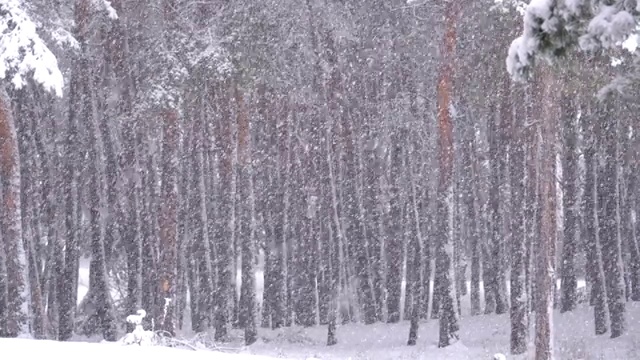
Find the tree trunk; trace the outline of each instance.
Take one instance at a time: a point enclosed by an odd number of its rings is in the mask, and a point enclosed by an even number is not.
[[[0,326],[0,337],[16,337],[28,331],[27,324],[28,300],[27,295],[29,290],[27,285],[28,277],[27,261],[22,241],[21,189],[20,166],[20,157],[18,149],[18,139],[10,101],[4,83],[0,82],[0,174],[2,194],[1,198],[3,205],[0,211],[1,219],[2,241],[6,274],[5,280],[6,292],[5,304],[0,305],[0,307],[4,307],[4,321]]]
[[[400,321],[400,310],[401,290],[403,259],[403,231],[401,226],[402,216],[402,203],[407,200],[402,199],[401,186],[398,182],[402,175],[402,161],[403,154],[401,140],[401,134],[392,134],[391,139],[392,146],[390,160],[390,178],[389,182],[390,192],[389,196],[390,208],[388,226],[387,230],[388,234],[385,246],[387,269],[386,285],[387,293],[387,323],[396,323]]]
[[[541,114],[540,137],[541,141],[540,146],[539,172],[541,204],[540,203],[541,219],[540,234],[536,251],[536,289],[537,295],[534,308],[536,313],[535,328],[535,360],[550,360],[554,358],[554,353],[552,345],[553,337],[553,305],[555,282],[554,276],[555,262],[556,231],[556,175],[555,166],[556,156],[555,145],[556,141],[555,126],[557,115],[554,110],[553,102],[555,98],[554,94],[557,90],[550,68],[545,68],[541,81],[542,90],[541,99],[543,103]]]
[[[244,339],[247,346],[257,342],[257,330],[255,320],[256,304],[254,258],[255,251],[254,240],[255,235],[253,222],[255,205],[254,200],[253,176],[251,163],[252,159],[250,139],[250,127],[249,120],[242,90],[236,85],[234,89],[237,109],[237,125],[238,133],[237,144],[239,193],[240,209],[239,219],[240,223],[241,271],[241,291],[239,309],[240,324],[244,329]]]
[[[417,270],[411,277],[411,283],[406,284],[412,288],[411,307],[410,329],[409,334],[408,345],[413,347],[417,343],[420,315],[420,278],[419,273],[421,258],[420,240],[418,236],[413,236],[409,244],[413,249],[408,253],[413,255],[413,261]]]
[[[511,267],[510,286],[511,292],[510,296],[511,304],[510,314],[511,324],[511,353],[516,355],[525,353],[527,349],[528,335],[528,314],[527,303],[528,295],[525,275],[526,259],[526,247],[525,216],[522,205],[525,200],[525,143],[523,122],[515,118],[510,129],[510,144],[511,167],[510,171],[511,189],[511,222],[510,226],[511,238]]]
[[[21,187],[20,191],[21,201],[21,225],[23,233],[22,243],[24,248],[28,276],[25,280],[29,286],[28,291],[30,296],[28,300],[30,305],[28,319],[29,327],[34,338],[39,339],[45,338],[46,327],[45,306],[42,292],[49,289],[42,287],[40,266],[44,263],[40,258],[39,246],[41,237],[39,220],[41,217],[39,209],[46,205],[41,203],[37,193],[38,171],[33,150],[33,138],[35,134],[31,127],[27,127],[27,122],[31,122],[30,118],[37,116],[29,106],[27,94],[24,89],[15,93],[18,99],[15,109],[16,127],[16,133],[21,135],[18,145],[18,151],[22,160],[20,166]],[[49,246],[48,250],[53,248]]]
[[[578,238],[577,189],[578,164],[577,139],[575,106],[569,94],[563,94],[561,105],[562,109],[563,131],[565,147],[564,151],[563,174],[564,183],[563,192],[564,226],[564,231],[561,266],[561,313],[574,310],[577,304],[577,281],[575,267],[575,258]]]
[[[136,119],[132,117],[133,107],[133,100],[135,96],[134,81],[131,71],[129,36],[127,32],[127,19],[124,15],[126,11],[122,0],[114,0],[110,2],[116,11],[120,15],[108,37],[115,75],[122,83],[122,91],[118,105],[118,110],[125,120],[122,126],[123,147],[120,159],[120,167],[125,175],[125,186],[124,207],[119,213],[121,220],[121,237],[125,242],[125,247],[127,266],[127,292],[126,309],[129,314],[134,314],[141,306],[141,294],[142,250],[140,230],[139,207],[139,195],[141,188],[140,183],[137,179],[136,173],[140,165],[137,158],[137,152],[136,133],[138,125]],[[133,331],[132,324],[128,324],[128,330]],[[148,312],[153,309],[144,309]]]
[[[454,69],[451,59],[453,59],[456,45],[456,25],[459,7],[456,1],[447,1],[445,8],[445,33],[442,48],[443,59],[441,65],[437,90],[438,129],[439,139],[439,181],[437,203],[437,219],[436,269],[436,275],[440,280],[440,284],[437,289],[440,294],[441,306],[439,326],[439,347],[445,347],[450,345],[458,339],[459,324],[453,263],[453,206],[454,202],[453,185],[453,168],[454,160],[453,137],[453,120],[449,110],[452,104]]]
[[[589,295],[590,303],[594,308],[594,313],[595,335],[601,335],[607,332],[606,298],[600,250],[598,243],[597,222],[596,185],[596,145],[594,141],[595,136],[593,123],[598,119],[589,114],[583,122],[585,136],[586,136],[584,149],[585,173],[585,182],[583,204],[584,228],[586,260],[586,272],[591,284],[591,292]]]
[[[166,108],[161,112],[163,125],[161,197],[162,201],[159,210],[159,231],[160,235],[159,256],[158,302],[155,317],[160,329],[173,337],[175,333],[175,310],[176,288],[177,255],[177,218],[178,200],[177,185],[179,126],[179,115],[176,109]]]
[[[629,139],[630,146],[628,163],[629,171],[627,188],[628,190],[627,219],[631,228],[630,233],[629,245],[630,251],[630,265],[631,301],[640,301],[640,243],[639,245],[640,235],[638,232],[640,223],[636,218],[639,211],[638,206],[640,203],[640,193],[636,187],[638,186],[638,165],[640,161],[640,137],[636,131],[631,131],[631,139]]]
[[[89,140],[88,168],[90,176],[89,181],[86,185],[88,189],[89,205],[89,220],[91,244],[90,281],[89,293],[85,301],[92,301],[95,308],[95,313],[90,315],[88,322],[92,322],[93,317],[96,321],[96,325],[100,326],[105,340],[110,341],[116,341],[115,316],[108,283],[104,236],[103,220],[102,210],[105,206],[104,189],[100,186],[104,183],[103,170],[99,163],[103,154],[102,141],[95,116],[85,119]],[[80,55],[84,57],[80,61],[78,70],[83,81],[84,88],[82,94],[85,99],[83,106],[91,106],[92,86],[86,55]],[[88,333],[93,332],[89,324]]]
[[[231,284],[232,268],[231,270],[233,252],[232,245],[233,231],[232,226],[233,198],[231,192],[234,178],[232,163],[233,148],[232,121],[230,108],[230,99],[225,95],[221,95],[220,101],[221,115],[217,140],[220,153],[220,186],[221,196],[218,221],[218,231],[216,235],[217,273],[218,273],[216,293],[215,316],[215,340],[220,341],[227,338],[229,322],[229,304],[233,290]],[[223,86],[221,93],[229,94],[232,90],[227,81]]]
[[[489,244],[490,252],[489,264],[490,268],[487,290],[493,292],[495,301],[495,314],[505,314],[508,310],[506,294],[503,290],[505,281],[504,274],[505,265],[503,224],[506,220],[502,210],[502,185],[503,179],[506,175],[506,166],[507,162],[505,129],[511,125],[512,119],[511,95],[510,88],[506,85],[502,93],[502,103],[500,109],[500,122],[495,114],[490,114],[489,135],[490,139],[491,177],[489,202],[490,200],[490,240]],[[487,305],[485,313],[493,309]]]
[[[607,302],[611,324],[611,338],[621,337],[625,330],[625,291],[622,267],[621,248],[619,229],[618,180],[617,147],[618,126],[616,118],[609,118],[607,111],[610,107],[599,109],[598,124],[598,129],[597,133],[601,142],[598,159],[597,192],[598,235],[602,252],[602,256]]]

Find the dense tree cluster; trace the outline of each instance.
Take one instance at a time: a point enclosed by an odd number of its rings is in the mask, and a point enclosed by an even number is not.
[[[409,344],[416,344],[419,321],[439,319],[441,348],[459,339],[460,316],[496,313],[511,315],[511,352],[518,355],[528,350],[530,314],[536,312],[536,359],[551,359],[552,307],[572,312],[581,300],[580,279],[587,281],[586,299],[594,308],[596,334],[623,335],[626,300],[640,301],[640,255],[636,227],[636,183],[640,144],[632,114],[638,111],[635,95],[619,86],[599,99],[594,96],[617,75],[633,79],[634,57],[615,50],[584,54],[564,51],[579,43],[592,52],[629,36],[629,27],[594,35],[589,17],[623,25],[636,19],[636,10],[609,5],[591,10],[579,1],[535,0],[525,12],[524,34],[510,46],[520,27],[521,4],[511,1],[304,0],[292,1],[76,0],[72,1],[0,0],[0,250],[0,336],[11,337],[27,332],[36,337],[68,340],[76,333],[101,335],[115,341],[126,325],[123,319],[141,309],[148,311],[143,326],[172,336],[187,326],[196,332],[213,331],[216,342],[228,339],[231,327],[243,329],[247,345],[257,341],[257,327],[328,325],[328,346],[339,341],[338,324],[411,321]],[[78,302],[79,270],[85,258],[90,261],[89,292]],[[562,67],[532,67],[537,56],[552,58],[565,54]],[[509,73],[516,78],[531,77],[526,85],[513,82]],[[470,297],[470,309],[460,307],[464,296]],[[610,55],[623,64],[612,68]]]

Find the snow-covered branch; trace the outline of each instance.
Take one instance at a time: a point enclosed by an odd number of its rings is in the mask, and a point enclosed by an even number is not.
[[[56,58],[38,34],[36,25],[22,8],[21,0],[0,0],[0,79],[9,77],[16,89],[24,86],[26,82],[25,77],[31,75],[35,81],[43,86],[48,91],[55,92],[56,96],[62,97],[63,77]]]
[[[617,0],[613,2],[578,0],[532,0],[524,13],[524,26],[522,35],[512,42],[506,62],[508,72],[517,80],[522,80],[527,78],[538,57],[551,61],[563,55],[572,47],[579,44],[582,49],[586,50],[605,49],[619,46],[635,31],[640,13],[636,6],[627,1]]]

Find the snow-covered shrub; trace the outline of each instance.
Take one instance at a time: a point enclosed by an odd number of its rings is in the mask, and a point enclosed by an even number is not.
[[[126,334],[121,341],[125,345],[131,345],[136,344],[142,346],[156,345],[158,342],[157,335],[152,331],[148,331],[143,329],[142,322],[146,315],[146,311],[141,309],[137,311],[137,314],[127,316],[126,321],[131,324],[135,326],[134,330],[130,333]]]

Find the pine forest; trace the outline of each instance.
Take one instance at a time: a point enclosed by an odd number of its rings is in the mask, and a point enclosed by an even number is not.
[[[147,335],[153,345],[276,356],[272,336],[293,336],[308,331],[322,334],[310,352],[301,339],[297,357],[282,350],[278,357],[332,359],[435,359],[487,352],[485,359],[623,359],[622,355],[599,357],[569,352],[563,344],[574,319],[586,335],[574,341],[614,348],[624,341],[640,345],[640,340],[640,253],[640,123],[636,117],[640,112],[640,2],[633,0],[260,0],[0,0],[0,339],[0,355],[18,338],[64,341],[140,342]],[[320,355],[335,346],[352,347],[364,337],[370,345],[397,331],[393,355]],[[488,329],[484,341],[475,329]]]

